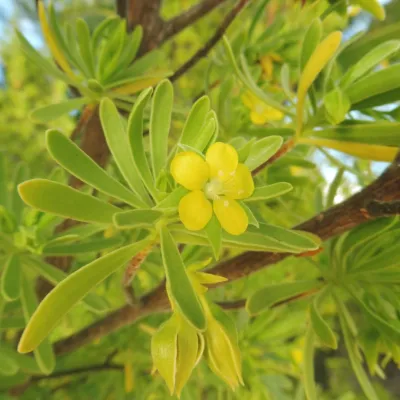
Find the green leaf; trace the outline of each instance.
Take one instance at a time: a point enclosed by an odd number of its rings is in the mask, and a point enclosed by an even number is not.
[[[90,222],[102,224],[112,224],[112,219],[114,214],[120,211],[120,209],[108,203],[106,203],[92,196],[80,192],[67,186],[58,183],[43,179],[33,179],[20,184],[18,188],[19,193],[24,202],[30,206],[46,212],[84,222]]]
[[[264,235],[272,238],[283,244],[299,250],[305,251],[316,250],[321,246],[321,240],[317,236],[313,235],[310,236],[310,233],[297,230],[290,230],[280,227],[272,225],[265,224],[261,223],[258,231]]]
[[[52,63],[48,61],[37,52],[25,38],[17,29],[16,34],[19,41],[21,45],[22,49],[26,55],[32,62],[45,71],[49,74],[52,75],[68,84],[74,85],[70,78],[59,69]]]
[[[334,178],[329,186],[328,193],[327,192],[326,207],[328,208],[333,206],[334,204],[334,200],[337,194],[339,188],[342,183],[343,177],[345,171],[344,167],[340,167],[337,172]]]
[[[6,301],[12,301],[18,299],[20,295],[21,277],[21,269],[19,260],[17,255],[11,255],[7,260],[1,275],[1,293]]]
[[[99,252],[119,246],[124,243],[124,239],[120,236],[114,236],[116,237],[104,238],[98,238],[80,242],[78,243],[54,243],[45,245],[42,250],[42,254],[55,256],[80,254],[84,253],[93,252]]]
[[[333,349],[337,349],[337,341],[335,335],[327,323],[322,317],[319,312],[316,305],[316,301],[312,301],[310,308],[310,312],[311,322],[312,328],[322,344]]]
[[[2,206],[7,209],[8,208],[9,198],[8,193],[7,172],[6,159],[4,153],[0,151],[0,206]]]
[[[147,208],[151,203],[146,192],[138,172],[130,149],[128,137],[126,133],[117,109],[110,99],[104,98],[100,105],[100,116],[107,143],[118,167],[121,173],[131,188],[141,199],[143,203],[143,208]]]
[[[181,137],[179,142],[193,147],[196,142],[198,133],[199,133],[199,128],[203,126],[205,122],[208,113],[210,109],[210,101],[208,96],[203,96],[194,103],[188,116],[183,129]]]
[[[390,92],[396,89],[400,88],[400,64],[395,64],[383,69],[372,73],[365,77],[358,80],[347,88],[346,93],[349,97],[352,104],[352,108],[357,108],[357,103],[361,103],[362,101],[375,96]]]
[[[14,176],[13,181],[14,187],[11,193],[11,205],[13,212],[14,216],[16,219],[17,224],[21,224],[22,214],[23,210],[25,206],[22,200],[19,196],[17,188],[19,184],[29,179],[30,172],[27,164],[20,162],[15,168]]]
[[[215,259],[218,260],[220,255],[222,240],[222,231],[221,226],[217,219],[215,215],[213,215],[211,219],[204,229],[213,251]]]
[[[88,25],[83,18],[77,18],[76,23],[77,43],[79,48],[79,52],[82,59],[91,77],[95,77],[95,72],[94,57],[91,37],[90,36],[90,30]]]
[[[52,347],[49,341],[44,339],[44,336],[34,349],[29,349],[34,351],[35,360],[42,372],[47,375],[51,374],[55,367],[55,358]],[[38,304],[33,283],[28,281],[27,277],[22,276],[21,293],[21,301],[25,319],[28,324],[29,319],[36,313]],[[47,320],[46,319],[41,322],[42,329],[46,329]],[[52,312],[57,313],[57,308]]]
[[[114,222],[118,229],[130,229],[146,227],[150,227],[154,228],[156,223],[163,215],[161,211],[150,209],[146,210],[143,209],[139,210],[133,210],[119,213],[115,214],[114,218]]]
[[[246,306],[247,311],[252,315],[257,314],[284,300],[300,295],[305,292],[312,291],[320,287],[321,283],[317,280],[302,280],[304,281],[288,282],[266,286],[250,296],[247,301]]]
[[[322,36],[322,25],[321,20],[318,18],[313,20],[313,21],[309,27],[306,32],[303,40],[300,58],[300,65],[302,71],[311,56],[314,52],[320,41]]]
[[[30,320],[21,338],[18,348],[18,352],[25,353],[34,350],[48,335],[73,306],[98,284],[129,261],[133,257],[142,250],[150,243],[151,239],[146,239],[128,246],[123,247],[95,260],[71,274],[53,289],[40,304]]]
[[[42,373],[41,369],[38,366],[34,358],[30,356],[19,354],[15,349],[10,347],[4,343],[0,343],[0,354],[5,355],[9,359],[13,360],[19,367],[23,371],[28,373],[37,375]]]
[[[208,113],[204,124],[198,132],[198,133],[193,144],[194,149],[201,152],[204,150],[216,134],[217,128],[218,126],[217,117],[214,111],[212,110],[208,112]]]
[[[65,114],[69,113],[77,109],[80,109],[81,107],[89,102],[89,98],[81,97],[67,100],[60,103],[47,105],[36,109],[32,111],[31,116],[32,119],[41,122],[48,122],[60,117]]]
[[[168,138],[170,127],[173,102],[174,93],[173,92],[173,86],[169,80],[164,80],[159,83],[155,90],[153,98],[150,119],[150,127],[149,131],[150,139],[150,148],[151,162],[154,176],[156,180],[160,173],[161,169],[165,167],[167,161],[168,147]]]
[[[122,71],[126,70],[128,67],[132,63],[136,56],[140,46],[142,40],[143,34],[143,28],[138,24],[130,35],[128,34],[126,38],[125,45],[120,58],[119,62],[118,69]],[[113,78],[115,76],[113,73]]]
[[[18,372],[19,368],[18,364],[12,359],[3,354],[0,353],[0,375],[11,376],[15,375]]]
[[[137,196],[116,180],[110,176],[90,157],[62,133],[56,130],[50,130],[46,132],[46,142],[49,153],[60,165],[73,175],[101,192],[127,203],[135,207],[140,207],[142,203]]]
[[[7,316],[0,318],[0,330],[15,329],[23,329],[25,326],[25,320],[23,316]]]
[[[26,265],[34,270],[41,276],[50,283],[55,286],[68,277],[68,274],[53,266],[37,258],[24,258],[24,265]],[[82,299],[82,303],[89,309],[94,312],[99,313],[103,313],[109,310],[109,306],[106,300],[94,293],[89,293]]]
[[[283,141],[282,137],[278,136],[269,136],[254,143],[250,150],[249,155],[246,161],[245,160],[245,165],[252,171],[264,163],[276,153],[282,145]]]
[[[206,321],[203,310],[187,274],[181,257],[169,230],[164,226],[160,231],[161,252],[167,280],[169,287],[170,293],[176,305],[188,321],[198,330],[204,330],[206,327]]]
[[[258,228],[259,228],[259,222],[253,212],[250,207],[246,205],[243,201],[239,201],[239,202],[241,206],[244,210],[245,211],[248,218],[248,221],[249,225],[252,225]]]
[[[343,315],[339,313],[344,340],[347,350],[352,368],[362,389],[368,400],[380,400],[376,393],[361,363],[360,357],[358,355],[358,346],[352,335],[350,330]]]
[[[247,198],[242,201],[249,202],[265,200],[277,197],[289,192],[294,188],[290,183],[282,182],[281,182],[265,186],[256,187],[251,197]]]
[[[390,40],[379,45],[375,47],[363,57],[353,66],[349,69],[343,77],[341,83],[340,87],[346,87],[348,86],[366,74],[371,70],[377,65],[395,53],[400,49],[400,40]]]
[[[317,391],[315,379],[314,363],[315,343],[315,335],[313,330],[309,326],[306,331],[304,348],[303,375],[303,382],[307,400],[318,400]]]
[[[158,193],[154,183],[154,178],[150,169],[144,147],[143,138],[143,111],[152,92],[152,87],[142,92],[137,99],[130,115],[128,122],[128,132],[133,160],[141,178],[148,191],[150,192],[153,198],[158,199]]]
[[[321,130],[309,131],[304,132],[305,136],[311,135],[315,137],[320,137],[328,139],[338,140],[348,142],[352,142],[392,146],[400,146],[400,123],[392,122],[373,122],[375,123],[352,124],[345,124],[332,127],[325,127]]]
[[[188,190],[181,186],[177,188],[172,192],[164,199],[157,204],[155,208],[157,209],[166,210],[174,209],[178,207],[179,202],[188,192]]]

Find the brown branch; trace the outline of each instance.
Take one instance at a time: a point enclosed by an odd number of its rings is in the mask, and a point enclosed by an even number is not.
[[[126,16],[127,9],[127,5],[126,0],[116,0],[116,8],[117,14],[118,14],[120,18],[125,18]]]
[[[317,215],[294,228],[310,232],[318,236],[324,241],[347,231],[369,220],[363,211],[366,202],[375,200],[384,201],[391,201],[400,199],[400,153],[392,165],[386,169],[382,175],[368,186],[345,201]],[[140,307],[134,308],[127,305],[120,308],[104,318],[67,338],[56,343],[55,348],[57,355],[73,351],[125,326],[151,313],[167,310],[169,305],[165,290],[165,284],[163,283],[154,290],[142,298]],[[244,277],[261,269],[274,264],[290,256],[292,254],[264,252],[252,252],[248,251],[215,266],[209,272],[226,277],[231,281]]]
[[[205,57],[218,42],[223,36],[228,28],[235,18],[240,12],[251,0],[239,0],[237,3],[227,15],[220,25],[215,33],[202,48],[197,51],[192,57],[175,72],[170,78],[171,81],[175,81],[179,78],[195,65],[204,57]]]
[[[212,11],[227,0],[203,0],[186,11],[179,15],[165,22],[164,25],[163,31],[161,35],[160,42],[164,42],[173,36],[179,33],[183,30],[189,26],[193,24],[206,15]]]
[[[380,202],[375,200],[370,202],[366,205],[365,210],[369,217],[374,217],[374,218],[387,216],[400,215],[400,201]]]

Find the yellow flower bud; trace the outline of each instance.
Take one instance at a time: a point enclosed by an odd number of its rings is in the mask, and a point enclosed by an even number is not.
[[[179,397],[183,388],[201,357],[204,349],[204,340],[200,334],[183,318],[178,314],[174,314],[168,321],[164,323],[154,335],[151,344],[151,350],[154,367],[154,370],[158,371],[165,381],[170,391],[171,395],[175,394]]]
[[[207,329],[204,334],[206,346],[205,352],[208,364],[215,374],[222,378],[234,391],[241,383],[243,386],[240,349],[239,349],[236,328],[232,320],[221,310],[214,307],[213,311],[216,317],[215,319],[209,312],[207,323]]]

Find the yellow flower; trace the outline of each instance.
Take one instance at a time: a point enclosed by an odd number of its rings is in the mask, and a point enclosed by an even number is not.
[[[283,60],[282,60],[281,56],[275,53],[271,53],[266,55],[265,55],[260,58],[260,63],[263,71],[263,75],[264,79],[268,80],[272,80],[273,76],[274,62],[277,62],[282,63]]]
[[[238,162],[238,155],[236,151],[231,145],[217,142],[210,146],[204,160],[201,155],[191,151],[180,152],[172,159],[170,171],[176,182],[191,191],[181,199],[178,209],[181,221],[187,229],[195,231],[203,229],[211,219],[214,212],[223,229],[233,235],[239,235],[246,231],[248,224],[248,218],[245,211],[236,200],[244,199],[250,197],[255,189],[251,173],[245,165]]]
[[[268,105],[252,93],[248,92],[242,96],[242,100],[245,106],[250,109],[250,118],[252,122],[256,125],[262,125],[270,121],[278,121],[282,119],[284,115],[281,111],[274,108]]]

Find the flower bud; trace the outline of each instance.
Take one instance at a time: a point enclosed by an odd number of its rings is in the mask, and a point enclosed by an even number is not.
[[[170,391],[171,395],[175,394],[179,397],[183,388],[201,357],[204,349],[204,339],[183,317],[176,313],[165,323],[164,323],[154,335],[151,344],[151,350],[154,367],[158,371],[165,381]]]
[[[208,313],[207,329],[204,334],[205,335],[206,347],[205,351],[208,364],[215,374],[224,380],[234,391],[241,383],[243,386],[241,362],[241,357],[238,343],[236,327],[230,317],[217,307],[213,307],[213,312],[216,318],[212,315]]]
[[[339,124],[344,120],[346,115],[350,109],[351,105],[350,101],[346,94],[342,92],[339,88],[336,88],[331,91],[324,97],[325,115],[328,121],[333,124]]]

